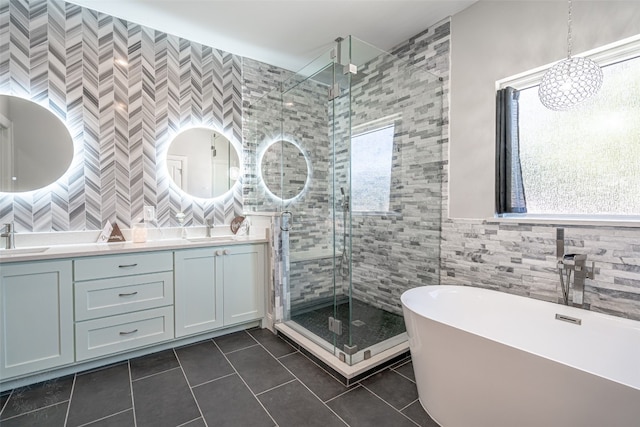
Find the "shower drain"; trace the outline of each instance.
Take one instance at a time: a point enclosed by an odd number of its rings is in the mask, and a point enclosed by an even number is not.
[[[360,320],[355,320],[351,322],[353,326],[360,327],[364,325],[366,323]]]

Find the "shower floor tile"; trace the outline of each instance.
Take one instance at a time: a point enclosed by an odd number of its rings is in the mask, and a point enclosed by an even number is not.
[[[358,300],[354,299],[351,310],[351,322],[349,326],[349,305],[347,301],[342,302],[337,305],[335,316],[333,305],[322,304],[315,308],[308,306],[298,312],[293,307],[291,317],[292,321],[328,342],[332,344],[335,336],[337,348],[343,349],[345,345],[357,345],[357,350],[359,351],[406,332],[403,316],[391,313]],[[336,335],[328,329],[328,319],[331,315],[342,322],[342,335]]]

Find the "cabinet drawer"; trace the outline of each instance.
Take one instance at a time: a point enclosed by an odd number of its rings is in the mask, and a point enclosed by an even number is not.
[[[173,307],[164,307],[122,315],[80,322],[76,323],[76,361],[80,361],[124,351],[169,340],[174,338],[173,313]]]
[[[75,281],[79,281],[123,276],[157,272],[168,271],[173,270],[173,258],[171,252],[160,252],[156,253],[135,253],[110,256],[103,256],[92,258],[86,258],[75,260],[74,267]]]
[[[75,283],[75,321],[80,321],[121,314],[142,310],[165,306],[173,304],[173,272],[158,273],[81,282]]]

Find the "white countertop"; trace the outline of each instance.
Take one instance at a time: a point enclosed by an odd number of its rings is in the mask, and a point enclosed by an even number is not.
[[[130,241],[114,243],[86,243],[52,244],[31,245],[22,247],[18,244],[16,249],[0,249],[0,264],[14,262],[33,261],[106,255],[141,252],[159,251],[217,246],[224,246],[253,243],[267,243],[266,234],[252,235],[246,236],[224,235],[216,235],[209,239],[202,236],[196,236],[185,239],[177,237],[171,237],[148,241],[144,243],[134,243]]]

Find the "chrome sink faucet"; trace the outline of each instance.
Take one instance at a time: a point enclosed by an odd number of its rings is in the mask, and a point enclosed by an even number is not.
[[[2,233],[0,236],[5,238],[5,249],[15,249],[15,227],[13,222],[4,224],[4,228]]]
[[[206,237],[211,237],[211,233],[213,226],[213,222],[211,219],[207,219],[205,220],[206,232]]]

